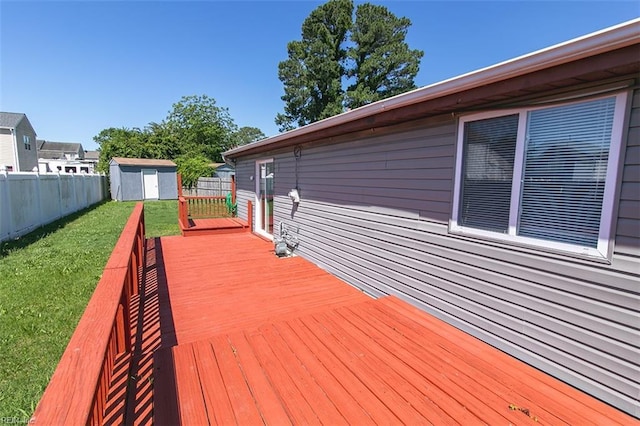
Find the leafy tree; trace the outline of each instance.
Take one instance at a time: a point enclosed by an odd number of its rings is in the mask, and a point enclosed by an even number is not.
[[[245,127],[238,129],[226,108],[219,107],[213,98],[204,95],[200,96],[183,96],[179,102],[174,104],[166,119],[159,123],[151,122],[144,129],[110,128],[102,130],[94,139],[99,145],[100,154],[98,166],[98,170],[109,173],[109,161],[114,157],[166,159],[174,160],[178,166],[178,170],[183,176],[183,183],[188,186],[195,185],[199,176],[211,176],[214,170],[209,166],[213,162],[221,162],[222,158],[221,153],[235,146],[266,137],[261,131],[254,127]]]
[[[414,79],[418,72],[420,60],[425,52],[418,50],[411,50],[405,40],[408,28],[412,24],[408,18],[398,18],[383,6],[366,3],[357,7],[355,20],[351,35],[351,39],[354,45],[349,51],[349,56],[355,63],[355,67],[349,70],[349,77],[355,77],[356,81],[347,91],[347,106],[354,108],[415,89]]]
[[[98,171],[108,173],[110,160],[114,157],[146,158],[145,154],[146,136],[144,132],[137,128],[132,129],[124,128],[112,128],[103,129],[98,135],[94,137],[94,141],[100,146],[99,151],[99,159],[97,167]]]
[[[177,167],[177,171],[181,174],[183,186],[190,188],[196,186],[199,177],[208,176],[212,176],[214,170],[211,166],[211,162],[204,156],[200,154],[194,155],[187,155],[179,157],[175,160]]]
[[[343,112],[346,107],[356,107],[415,88],[414,81],[423,52],[409,49],[405,39],[410,20],[406,18],[398,18],[385,7],[367,3],[357,6],[355,23],[352,18],[354,8],[352,0],[330,0],[310,13],[302,24],[302,40],[290,42],[287,46],[288,59],[280,62],[278,76],[285,86],[282,99],[285,103],[284,112],[277,115],[275,121],[281,131],[290,130]],[[354,83],[345,90],[342,85],[350,79],[355,79]]]
[[[172,144],[170,154],[175,158],[187,154],[191,156],[202,155],[210,160],[218,162],[222,161],[221,153],[233,146],[233,135],[237,129],[227,109],[217,106],[215,99],[203,95],[201,96],[185,96],[178,102],[174,104],[164,123],[167,133],[167,141]]]
[[[182,153],[180,145],[175,141],[168,128],[168,127],[164,121],[159,123],[151,122],[143,129],[147,136],[145,154],[148,156],[143,158],[166,159],[173,159],[178,157]]]
[[[240,146],[266,138],[266,135],[259,129],[255,127],[251,127],[245,126],[237,130],[234,135],[234,139],[236,146]]]
[[[351,25],[353,9],[353,0],[331,0],[317,8],[304,21],[302,27],[302,41],[291,41],[287,47],[289,58],[279,64],[279,77],[285,87],[285,94],[281,97],[285,102],[285,114],[278,114],[275,121],[281,130],[291,130],[295,125],[302,126],[318,120],[332,116],[343,111],[344,91],[342,87],[342,79],[345,74],[344,63],[347,57],[347,52],[344,46],[346,35]]]

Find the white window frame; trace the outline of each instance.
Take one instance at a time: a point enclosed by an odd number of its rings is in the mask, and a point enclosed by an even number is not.
[[[610,259],[613,239],[612,231],[615,196],[621,155],[622,141],[627,104],[628,92],[617,93],[559,104],[494,111],[472,114],[460,117],[458,125],[455,170],[455,179],[451,218],[449,224],[450,233],[493,240],[585,257],[597,259]],[[521,202],[520,197],[525,156],[525,137],[528,113],[537,110],[582,103],[587,101],[607,98],[616,97],[603,201],[599,231],[598,244],[595,248],[516,235]],[[507,234],[458,225],[461,205],[464,133],[465,123],[479,120],[504,116],[513,114],[519,114],[511,193],[511,200],[509,216],[509,225]]]

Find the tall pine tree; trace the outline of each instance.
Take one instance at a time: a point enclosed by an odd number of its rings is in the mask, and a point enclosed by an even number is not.
[[[347,107],[354,108],[415,89],[414,79],[418,72],[423,52],[419,50],[411,50],[405,40],[408,28],[412,24],[407,17],[398,18],[385,7],[366,3],[357,7],[356,17],[351,34],[351,40],[354,46],[349,49],[349,58],[354,61],[354,67],[349,70],[349,76],[355,78],[355,83],[348,88],[346,96]]]
[[[304,21],[302,27],[302,41],[291,41],[287,47],[289,58],[279,64],[279,78],[284,83],[285,93],[282,97],[286,104],[284,114],[277,114],[276,121],[281,131],[304,125],[342,112],[344,96],[342,85],[342,79],[345,74],[344,63],[348,55],[344,45],[352,22],[353,4],[351,0],[332,0],[317,8]]]
[[[415,88],[414,79],[418,72],[422,51],[409,49],[405,39],[410,20],[406,18],[398,18],[385,7],[366,3],[358,6],[354,23],[352,17],[354,8],[352,0],[331,0],[311,12],[302,25],[302,40],[290,42],[287,47],[288,59],[279,64],[279,77],[285,86],[282,99],[285,103],[284,113],[277,114],[276,121],[282,132],[341,113],[347,108],[353,108],[395,95]],[[343,85],[349,78],[355,82],[345,90]],[[349,39],[351,46],[346,48]]]

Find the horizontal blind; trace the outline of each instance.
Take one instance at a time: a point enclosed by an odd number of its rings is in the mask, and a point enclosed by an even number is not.
[[[465,123],[463,147],[463,172],[461,207],[458,220],[460,225],[504,233],[508,232],[510,201],[517,134],[518,120],[518,114],[499,117]]]
[[[615,104],[615,97],[530,112],[527,120],[525,160],[518,231],[518,235],[591,247],[597,247],[613,121]]]

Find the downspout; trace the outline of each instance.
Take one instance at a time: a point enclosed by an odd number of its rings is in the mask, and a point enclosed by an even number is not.
[[[20,171],[20,167],[18,154],[17,145],[17,139],[16,130],[15,128],[11,128],[11,132],[13,137],[13,142],[14,160],[14,165],[13,163],[14,170],[12,170],[16,172]]]

